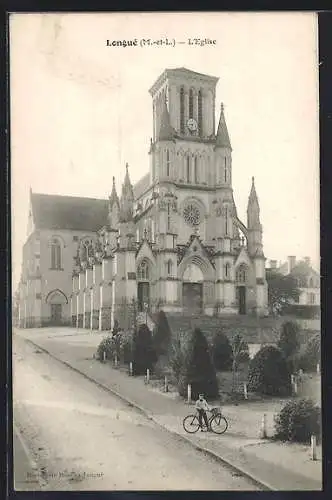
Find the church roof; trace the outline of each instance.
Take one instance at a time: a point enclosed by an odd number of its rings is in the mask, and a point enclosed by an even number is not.
[[[133,188],[135,201],[136,200],[148,189],[148,188],[150,184],[150,173],[147,173],[135,184]]]
[[[221,108],[221,110],[219,123],[216,138],[216,147],[224,147],[231,148],[231,145],[227,127],[224,114],[224,108],[222,103]]]
[[[37,229],[54,229],[92,231],[96,231],[101,227],[107,223],[108,207],[108,200],[67,196],[31,193],[32,214],[34,223]]]
[[[309,264],[304,261],[299,261],[293,268],[290,272],[289,274],[293,276],[294,277],[299,277],[299,278],[303,277],[308,277],[313,274],[319,276],[319,273],[312,268],[310,264]]]

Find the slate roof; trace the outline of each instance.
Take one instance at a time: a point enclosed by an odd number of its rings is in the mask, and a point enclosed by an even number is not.
[[[91,231],[96,231],[107,223],[108,207],[108,200],[55,195],[31,193],[32,214],[34,223],[37,229],[61,229]]]
[[[147,173],[135,184],[133,188],[135,201],[136,200],[148,189],[148,188],[150,184],[150,173]]]
[[[294,277],[302,278],[310,276],[312,274],[318,275],[320,274],[316,271],[309,265],[305,262],[301,261],[295,265],[289,274]]]

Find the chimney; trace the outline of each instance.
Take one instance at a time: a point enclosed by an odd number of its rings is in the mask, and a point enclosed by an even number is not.
[[[278,269],[277,268],[277,260],[270,260],[270,268],[274,270]]]
[[[288,256],[288,260],[289,268],[288,272],[290,273],[295,266],[296,264],[296,256]]]
[[[304,256],[304,261],[307,266],[310,266],[311,262],[310,261],[310,257],[306,256],[305,258]]]

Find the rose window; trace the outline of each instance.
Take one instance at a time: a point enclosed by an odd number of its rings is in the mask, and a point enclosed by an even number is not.
[[[196,226],[200,224],[201,220],[201,216],[199,208],[194,204],[187,204],[183,211],[183,215],[186,222],[188,224],[192,226]]]

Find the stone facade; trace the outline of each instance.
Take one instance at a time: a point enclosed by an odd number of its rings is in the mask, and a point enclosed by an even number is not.
[[[253,179],[248,204],[246,225],[238,218],[232,189],[232,151],[223,108],[221,107],[218,128],[215,123],[215,103],[217,78],[179,68],[164,71],[150,90],[153,104],[153,130],[149,152],[150,170],[136,185],[132,186],[127,165],[120,199],[116,191],[114,177],[112,191],[107,204],[107,212],[101,224],[96,222],[94,231],[80,238],[76,248],[71,290],[69,294],[71,323],[89,328],[110,329],[117,318],[122,327],[131,327],[140,312],[148,314],[162,308],[165,312],[212,315],[267,314],[267,289],[260,217],[260,209]]]

